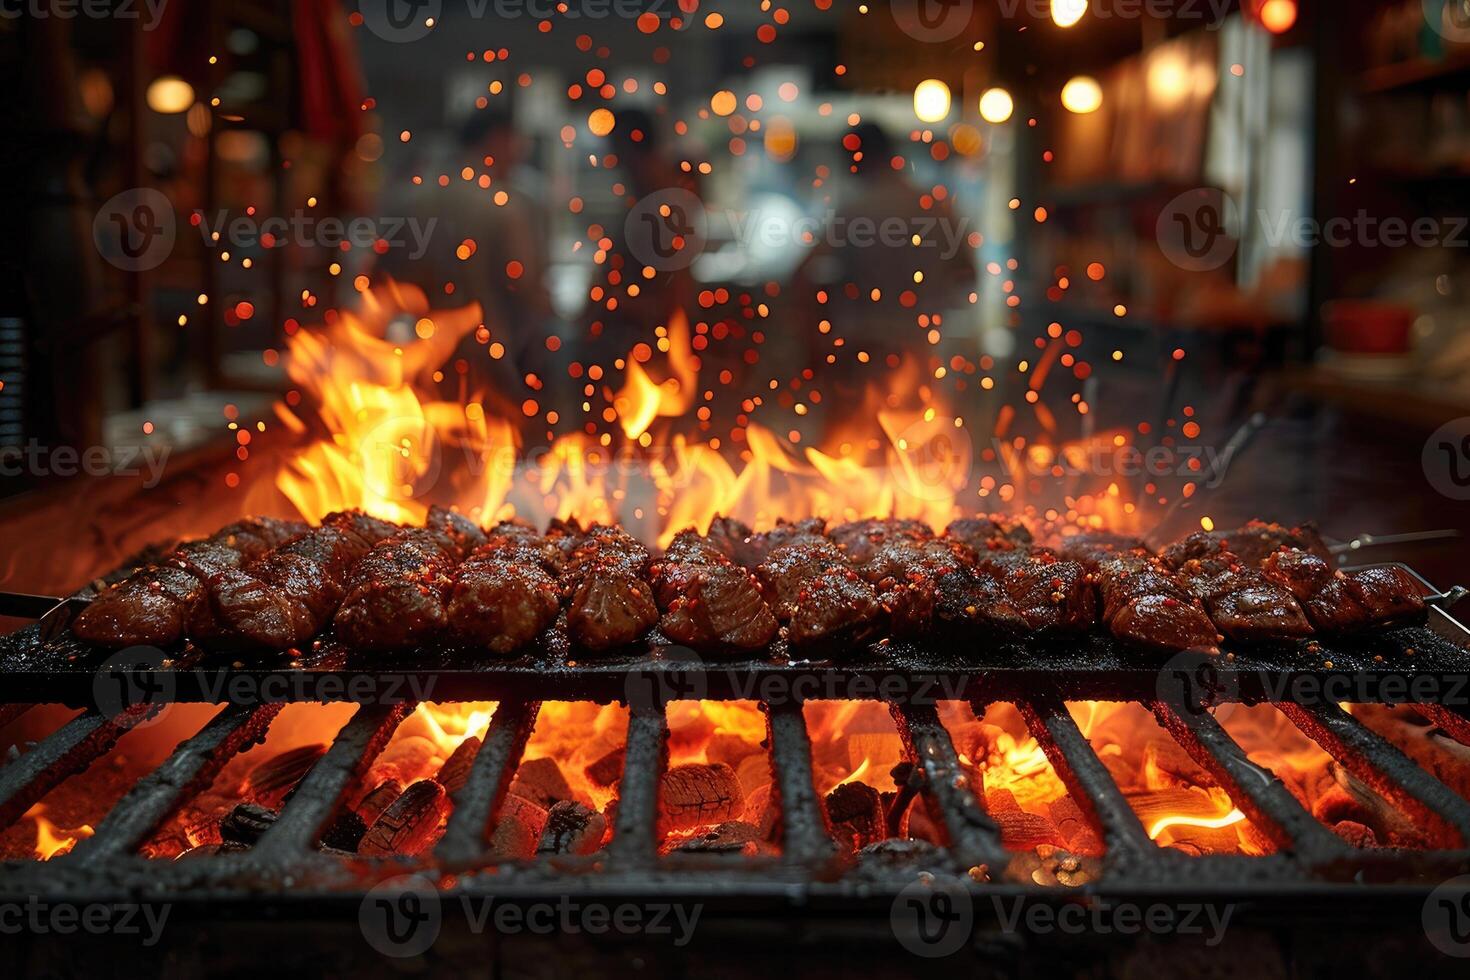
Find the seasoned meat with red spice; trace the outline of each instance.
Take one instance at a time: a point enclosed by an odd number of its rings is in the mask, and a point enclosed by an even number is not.
[[[1116,638],[1148,649],[1160,651],[1196,650],[1217,654],[1220,637],[1199,600],[1159,561],[1147,555],[1126,551],[1102,560],[1094,573],[1102,603],[1102,621]]]
[[[738,562],[738,555],[745,542],[753,533],[749,526],[734,518],[717,515],[712,521],[705,538],[709,543],[727,557]]]
[[[986,551],[1029,546],[1033,540],[1031,533],[1022,523],[999,516],[956,519],[950,523],[945,530],[944,535],[965,544],[983,558]]]
[[[1266,578],[1290,591],[1301,604],[1316,630],[1330,634],[1349,634],[1376,627],[1416,624],[1424,621],[1427,611],[1420,585],[1404,570],[1395,566],[1379,566],[1347,572],[1335,570],[1319,555],[1299,549],[1273,551],[1261,564]]]
[[[602,651],[639,641],[658,621],[659,613],[645,575],[650,555],[642,544],[619,528],[594,524],[573,552],[560,577],[563,595],[566,601],[568,631],[573,642],[587,650]]]
[[[486,540],[482,531],[473,523],[451,511],[432,509],[425,527],[402,528],[377,543],[354,567],[341,605],[333,618],[336,636],[356,648],[367,650],[407,649],[439,638],[448,624],[447,597],[452,575],[468,549]]]
[[[780,520],[776,526],[767,531],[754,533],[735,543],[734,560],[744,567],[753,570],[767,559],[777,548],[800,542],[825,542],[825,521],[820,518],[810,518],[792,523]]]
[[[526,646],[551,625],[560,610],[561,590],[557,577],[565,559],[559,547],[525,524],[505,522],[492,529],[486,542],[469,555],[456,571],[449,591],[447,612],[448,634],[454,642],[504,655]]]
[[[219,570],[205,577],[206,598],[194,606],[189,619],[189,635],[208,649],[239,651],[252,650],[286,650],[304,645],[330,621],[344,594],[351,569],[375,544],[398,530],[396,526],[359,512],[340,512],[329,515],[321,524],[241,568]]]
[[[1164,563],[1177,573],[1192,594],[1201,600],[1219,632],[1234,641],[1245,643],[1298,640],[1311,635],[1313,631],[1305,613],[1291,592],[1266,578],[1259,568],[1246,563],[1225,547],[1223,538],[1200,539],[1199,535],[1192,535],[1163,552]]]
[[[1287,527],[1279,524],[1252,520],[1240,528],[1224,531],[1195,532],[1165,549],[1163,556],[1171,566],[1177,567],[1190,558],[1208,558],[1222,549],[1235,555],[1244,566],[1257,567],[1269,555],[1284,548],[1305,551],[1318,556],[1332,568],[1335,563],[1315,524],[1309,523],[1296,527]]]
[[[829,530],[826,535],[846,554],[849,561],[855,565],[862,565],[888,542],[919,544],[934,538],[932,530],[921,521],[900,519],[869,519],[845,523]]]
[[[671,640],[702,652],[754,651],[764,648],[778,632],[778,624],[761,592],[759,582],[751,572],[735,564],[715,542],[689,529],[676,535],[662,559],[653,565],[650,573],[658,606],[663,612],[659,630]]]
[[[859,569],[864,578],[875,586],[880,602],[889,615],[893,636],[903,638],[919,638],[936,631],[955,639],[982,633],[1016,633],[1026,628],[1023,615],[1010,601],[995,576],[976,567],[974,552],[959,542],[940,538],[917,542],[900,538],[878,548]]]
[[[1116,556],[1131,554],[1148,556],[1149,551],[1145,543],[1139,538],[1107,532],[1086,532],[1061,539],[1055,550],[1060,557],[1078,562],[1091,571],[1102,563]]]
[[[791,534],[792,541],[774,548],[756,570],[778,620],[786,626],[786,638],[794,649],[812,652],[835,652],[872,640],[881,630],[886,617],[871,585],[858,575],[839,548],[823,537],[808,531]]]
[[[978,567],[998,579],[1010,602],[1020,613],[1029,629],[1036,632],[1082,633],[1091,628],[1097,621],[1097,598],[1092,576],[1080,563],[1061,558],[1049,549],[1022,546],[1009,549],[997,548],[979,553]]]
[[[307,530],[307,525],[299,522],[259,518],[233,523],[205,539],[185,543],[164,560],[141,569],[99,594],[73,622],[72,633],[87,642],[115,648],[143,645],[169,649],[183,638],[191,607],[204,596],[203,576],[214,570],[234,568],[251,561]]]

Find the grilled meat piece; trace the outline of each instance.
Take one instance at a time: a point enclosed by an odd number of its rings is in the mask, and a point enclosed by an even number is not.
[[[449,511],[433,508],[425,527],[402,528],[380,541],[353,568],[342,603],[334,616],[334,630],[343,641],[364,650],[386,650],[410,648],[438,637],[448,624],[447,603],[452,573],[463,558],[467,549],[485,541],[485,534],[469,520]]]
[[[1036,632],[1080,633],[1089,630],[1097,620],[1097,596],[1092,576],[1080,563],[1060,558],[1054,551],[1040,547],[1016,547],[1008,549],[997,548],[979,553],[978,567],[998,579],[1011,605],[1019,611],[1029,629]]]
[[[867,561],[888,542],[898,542],[918,544],[935,537],[931,529],[921,521],[898,519],[868,519],[843,524],[829,530],[826,536],[843,550],[849,561],[855,565],[861,565]]]
[[[1102,620],[1116,638],[1148,649],[1168,652],[1190,649],[1217,654],[1220,637],[1199,600],[1159,561],[1147,555],[1127,551],[1099,561],[1094,575],[1102,601]]]
[[[1148,556],[1149,551],[1144,541],[1135,537],[1107,532],[1086,532],[1061,539],[1055,550],[1063,558],[1076,561],[1090,570],[1094,570],[1104,562],[1116,556],[1131,554]]]
[[[1171,566],[1177,567],[1190,558],[1209,558],[1222,549],[1236,555],[1244,566],[1256,567],[1272,553],[1284,549],[1298,549],[1318,556],[1333,568],[1335,563],[1314,522],[1295,527],[1287,527],[1279,524],[1252,520],[1242,527],[1227,531],[1196,532],[1166,548],[1162,555]]]
[[[1015,633],[1025,628],[1024,616],[1011,603],[994,575],[976,567],[974,552],[959,542],[943,539],[921,541],[899,538],[879,547],[859,569],[864,579],[873,584],[881,604],[889,616],[894,637],[915,638],[937,632],[960,639],[979,631],[989,633]]]
[[[836,545],[819,535],[807,531],[791,533],[792,541],[774,548],[756,570],[778,620],[786,626],[786,637],[793,648],[808,651],[832,651],[864,643],[879,633],[885,615],[871,585],[859,576]]]
[[[810,518],[792,523],[780,521],[771,530],[749,534],[735,544],[734,560],[747,569],[754,570],[761,564],[777,549],[786,545],[802,542],[825,542],[825,521],[820,518]]]
[[[574,517],[566,519],[555,518],[550,521],[544,538],[547,543],[557,549],[561,553],[560,568],[587,536],[587,532]],[[509,522],[508,526],[516,528],[516,533],[521,533],[520,529],[530,530],[534,535],[534,530],[519,522]]]
[[[233,523],[207,538],[183,544],[165,560],[143,568],[99,594],[73,622],[72,633],[87,642],[115,648],[144,645],[167,649],[182,640],[190,609],[204,596],[203,576],[213,570],[235,568],[253,560],[307,530],[307,526],[299,522],[260,518]]]
[[[664,612],[659,627],[667,638],[702,652],[752,651],[766,647],[778,630],[778,624],[760,591],[760,583],[751,572],[735,564],[715,542],[689,529],[676,535],[663,558],[652,566],[650,573],[658,606]]]
[[[561,591],[557,577],[564,560],[560,547],[524,524],[505,522],[492,529],[486,542],[469,555],[456,571],[448,594],[447,617],[450,636],[457,642],[503,655],[509,654],[531,642],[555,620],[560,608]]]
[[[998,516],[964,518],[952,521],[945,530],[944,535],[968,546],[983,558],[986,551],[1030,546],[1034,539],[1024,524]]]
[[[1331,634],[1347,634],[1378,627],[1422,623],[1428,613],[1418,582],[1403,569],[1393,566],[1379,566],[1348,572],[1335,569],[1321,556],[1299,548],[1273,551],[1261,564],[1266,578],[1290,591],[1301,604],[1316,630]]]
[[[323,523],[240,568],[217,570],[204,578],[207,596],[193,607],[188,623],[189,635],[210,650],[285,650],[299,647],[316,635],[334,614],[345,592],[350,570],[373,546],[396,531],[396,526],[359,512],[330,513]]]
[[[1313,631],[1305,613],[1291,592],[1265,577],[1259,568],[1246,563],[1225,547],[1224,539],[1199,540],[1199,535],[1193,535],[1163,551],[1163,562],[1177,573],[1186,586],[1203,604],[1219,632],[1232,640],[1244,643],[1298,640],[1311,635]]]
[[[738,561],[738,554],[746,539],[750,538],[753,532],[749,526],[734,518],[717,515],[712,521],[706,536],[706,540],[728,558]]]
[[[581,647],[595,651],[606,650],[629,644],[643,637],[660,618],[650,586],[644,577],[650,557],[643,545],[619,528],[595,524],[572,553],[560,576],[562,591],[567,603],[567,624],[571,639]]]

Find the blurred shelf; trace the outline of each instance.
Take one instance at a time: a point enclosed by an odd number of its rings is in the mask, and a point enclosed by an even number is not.
[[[1367,70],[1359,78],[1359,90],[1368,94],[1436,87],[1458,81],[1464,76],[1470,76],[1470,52],[1458,52],[1437,60],[1417,59]]]
[[[1320,366],[1285,373],[1280,380],[1284,388],[1348,409],[1356,414],[1391,420],[1432,430],[1448,420],[1470,414],[1470,388],[1410,376],[1388,380],[1368,380],[1344,376]]]
[[[1050,186],[1038,197],[1050,208],[1075,208],[1091,206],[1125,205],[1151,197],[1173,196],[1200,187],[1200,182],[1191,183],[1163,180],[1147,180],[1143,181],[1100,181],[1072,184],[1058,184]]]

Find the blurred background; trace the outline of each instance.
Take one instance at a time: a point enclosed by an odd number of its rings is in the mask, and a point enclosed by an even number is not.
[[[157,537],[160,515],[241,509],[226,494],[250,482],[251,436],[291,427],[273,407],[324,397],[305,376],[330,370],[330,356],[297,339],[355,310],[391,345],[443,345],[422,386],[510,424],[520,453],[572,435],[603,447],[653,441],[654,423],[629,424],[628,393],[647,380],[669,396],[632,409],[727,457],[749,460],[753,430],[793,447],[849,445],[879,411],[938,403],[967,423],[977,458],[1122,432],[1137,446],[1239,448],[1225,478],[1200,481],[1197,500],[1140,480],[1147,525],[1177,531],[1256,516],[1321,520],[1333,536],[1466,530],[1470,475],[1470,194],[1470,5],[1463,0],[897,0],[465,2],[225,0],[73,4],[7,2],[0,25],[5,145],[0,151],[0,455],[8,537],[0,586],[63,589],[78,570],[37,561],[60,530],[112,556]],[[1438,537],[1401,552],[1443,583],[1465,573],[1461,547]],[[970,503],[984,510],[1041,499],[1001,480]],[[390,283],[413,288],[385,312],[362,304]],[[479,305],[452,337],[431,311]],[[1074,513],[1077,493],[1065,491],[1045,516]],[[403,354],[368,346],[353,353],[374,364]]]

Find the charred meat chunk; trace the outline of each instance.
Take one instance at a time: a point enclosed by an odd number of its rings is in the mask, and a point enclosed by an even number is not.
[[[860,565],[869,560],[879,548],[890,542],[902,542],[919,544],[934,537],[932,530],[921,521],[897,519],[869,519],[846,523],[829,530],[827,535],[847,556],[854,565]]]
[[[560,608],[561,592],[557,577],[562,565],[562,551],[527,525],[505,522],[492,529],[485,543],[470,554],[455,572],[448,594],[447,617],[449,636],[456,642],[506,655],[530,643],[555,620]]]
[[[1149,551],[1145,543],[1139,538],[1107,532],[1086,532],[1061,539],[1056,550],[1060,557],[1078,562],[1090,570],[1094,570],[1104,562],[1114,557],[1122,555],[1148,555]]]
[[[572,641],[587,650],[600,651],[627,645],[640,639],[658,622],[659,612],[645,575],[651,557],[645,547],[619,528],[595,524],[572,553],[560,576],[562,590],[567,606],[567,625]]]
[[[820,518],[810,518],[792,523],[780,521],[770,530],[749,534],[735,544],[734,560],[744,567],[754,570],[761,564],[778,548],[800,542],[816,542],[825,541],[825,521]]]
[[[918,541],[900,539],[879,547],[859,569],[864,579],[873,584],[890,619],[893,635],[902,638],[922,637],[934,631],[959,638],[976,633],[1016,633],[1026,627],[1021,612],[1012,605],[995,576],[976,567],[974,552],[956,541],[937,539]]]
[[[375,544],[398,530],[396,526],[359,512],[338,512],[327,516],[323,523],[240,568],[218,570],[205,577],[207,597],[194,606],[189,621],[189,635],[210,650],[286,650],[306,644],[331,619],[344,595],[351,569]]]
[[[745,541],[752,536],[752,528],[735,518],[717,515],[712,521],[705,537],[708,542],[728,558],[739,562],[738,554]]]
[[[1332,568],[1335,563],[1315,524],[1309,523],[1293,528],[1274,523],[1252,520],[1240,528],[1224,531],[1195,532],[1165,549],[1162,557],[1175,568],[1190,558],[1209,558],[1222,549],[1234,554],[1244,566],[1256,567],[1271,554],[1283,549],[1304,551],[1318,556]]]
[[[1313,631],[1305,613],[1291,592],[1266,577],[1259,568],[1247,564],[1225,547],[1223,539],[1198,540],[1196,534],[1164,551],[1164,563],[1174,570],[1193,594],[1200,599],[1220,633],[1237,642],[1250,643],[1297,640],[1311,635]],[[1192,555],[1180,562],[1180,554]]]
[[[1026,547],[1032,544],[1033,537],[1024,524],[999,516],[982,516],[973,518],[962,518],[951,522],[944,531],[945,536],[965,544],[982,557],[988,550],[1008,550],[1018,547]]]
[[[838,547],[820,535],[801,533],[792,535],[793,541],[774,548],[756,570],[778,620],[786,626],[786,637],[793,648],[810,651],[836,651],[844,647],[857,645],[872,639],[883,626],[884,612],[871,585],[857,574]]]
[[[1422,623],[1428,613],[1422,591],[1413,577],[1397,566],[1379,566],[1347,572],[1333,569],[1326,559],[1309,551],[1298,549],[1273,551],[1261,564],[1266,578],[1288,590],[1301,604],[1316,630],[1330,634],[1348,634],[1379,627]]]
[[[1097,598],[1092,576],[1080,563],[1061,558],[1047,548],[1016,547],[1011,549],[997,549],[979,553],[978,567],[994,576],[1000,583],[1012,606],[1016,608],[1032,632],[1082,633],[1091,628],[1097,620]]]
[[[1116,638],[1150,650],[1167,652],[1189,650],[1217,653],[1220,637],[1198,599],[1193,596],[1181,581],[1158,560],[1143,554],[1125,552],[1101,561],[1094,574],[1102,601],[1102,621]]]
[[[203,576],[214,569],[238,568],[307,530],[305,523],[258,518],[231,524],[207,538],[183,544],[164,560],[140,569],[127,578],[100,593],[72,623],[72,632],[84,641],[108,647],[150,646],[168,648],[178,643],[184,634],[190,610],[204,595]]]
[[[341,605],[334,616],[335,632],[343,641],[363,650],[407,649],[437,638],[447,626],[447,599],[452,573],[463,558],[467,548],[486,539],[475,524],[452,512],[434,509],[425,527],[402,528],[377,543],[354,567]]]
[[[735,564],[714,542],[689,529],[676,535],[662,560],[653,565],[650,573],[658,606],[663,613],[659,629],[671,640],[703,652],[750,651],[764,648],[778,631],[778,624],[761,592],[759,582],[751,572]]]

